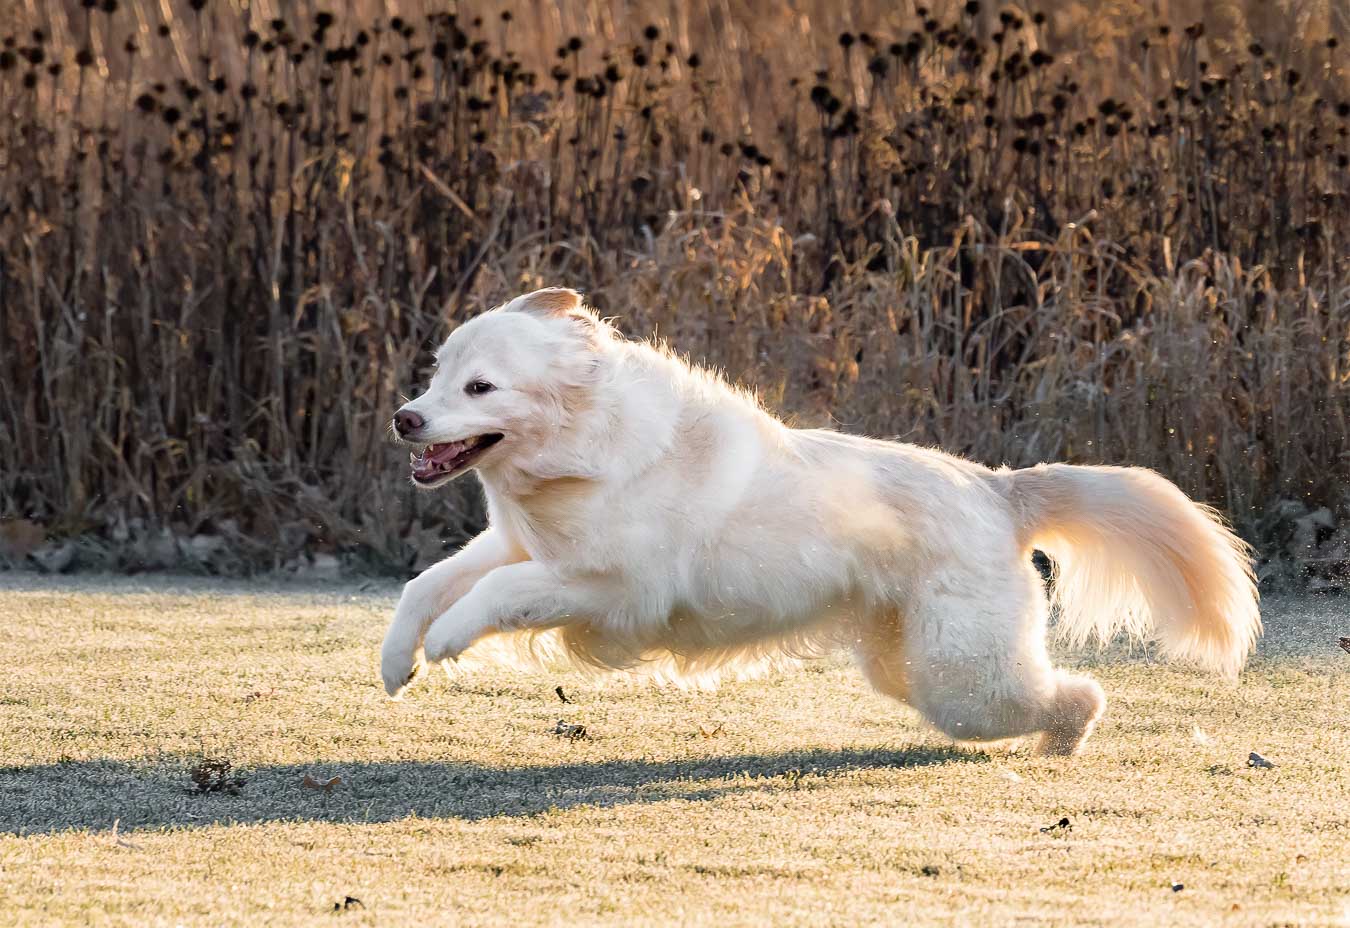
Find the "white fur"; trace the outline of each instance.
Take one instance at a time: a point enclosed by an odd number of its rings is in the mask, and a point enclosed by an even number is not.
[[[382,672],[387,691],[397,696],[426,661],[453,660],[482,640],[503,635],[564,654],[581,665],[620,670],[653,669],[678,680],[745,668],[765,658],[849,648],[876,689],[906,702],[954,739],[991,740],[1042,732],[1043,751],[1077,751],[1105,707],[1098,684],[1053,668],[1046,651],[1047,598],[1029,555],[1038,546],[1057,560],[1060,624],[1072,639],[1124,629],[1139,637],[1157,629],[1166,652],[1235,675],[1261,629],[1247,550],[1218,520],[1158,475],[1139,469],[1055,465],[1000,472],[935,450],[817,430],[792,430],[763,410],[751,396],[655,347],[625,340],[583,308],[572,291],[546,290],[518,298],[461,326],[446,341],[428,391],[407,406],[427,422],[418,442],[448,442],[496,432],[506,436],[475,463],[489,503],[490,527],[462,551],[408,583],[383,646]],[[466,395],[464,385],[478,378],[498,387],[483,397]]]

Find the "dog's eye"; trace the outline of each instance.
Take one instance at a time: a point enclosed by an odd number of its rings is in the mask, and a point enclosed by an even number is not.
[[[482,380],[477,380],[468,383],[465,388],[465,392],[472,396],[483,395],[495,389],[494,385]]]

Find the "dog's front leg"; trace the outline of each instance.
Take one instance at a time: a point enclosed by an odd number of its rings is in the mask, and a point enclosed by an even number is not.
[[[497,568],[486,574],[469,592],[433,622],[426,635],[425,644],[426,660],[433,662],[455,659],[479,639],[494,632],[528,629],[544,629],[597,617],[607,611],[605,592],[597,581],[565,582],[538,561],[527,561]]]
[[[508,541],[498,529],[489,528],[451,557],[432,566],[406,584],[383,642],[381,657],[381,673],[386,691],[396,698],[416,676],[423,664],[421,653],[422,639],[431,621],[471,590],[476,582],[494,568],[523,560],[528,556]]]

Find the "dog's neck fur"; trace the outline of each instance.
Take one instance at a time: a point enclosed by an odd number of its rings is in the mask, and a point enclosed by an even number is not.
[[[592,383],[576,388],[582,395],[570,398],[568,417],[537,455],[523,461],[513,460],[478,472],[487,496],[491,521],[508,524],[524,543],[551,549],[550,536],[568,534],[568,523],[582,497],[620,491],[668,454],[677,440],[683,400],[678,380],[683,363],[642,345],[617,338],[598,355],[601,364]]]

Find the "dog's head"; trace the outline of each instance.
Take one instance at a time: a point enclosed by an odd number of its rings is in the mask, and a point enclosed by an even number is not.
[[[538,455],[586,402],[588,389],[595,379],[601,343],[608,337],[608,328],[583,306],[576,291],[552,287],[521,296],[458,327],[436,353],[436,368],[426,392],[397,411],[392,424],[398,438],[421,449],[411,456],[412,480],[419,487],[436,488],[472,468],[486,469]]]

